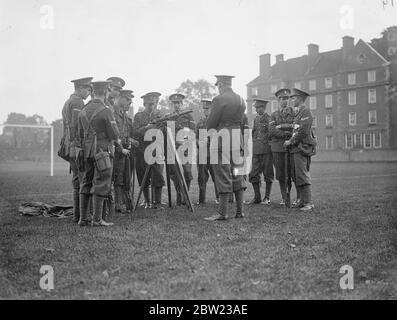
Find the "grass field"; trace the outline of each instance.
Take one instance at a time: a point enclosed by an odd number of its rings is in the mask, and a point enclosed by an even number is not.
[[[31,299],[280,299],[397,299],[397,199],[397,163],[314,163],[312,167],[314,212],[304,213],[279,207],[280,197],[278,183],[274,183],[271,207],[245,205],[246,219],[215,223],[205,222],[203,218],[215,212],[212,182],[208,191],[210,203],[203,207],[197,207],[194,214],[181,209],[157,211],[139,209],[135,215],[123,216],[117,215],[112,219],[116,225],[111,228],[81,228],[71,223],[70,219],[61,219],[40,217],[28,218],[17,215],[18,204],[25,201],[39,201],[55,204],[71,204],[70,177],[64,164],[56,165],[55,177],[48,177],[49,165],[2,163],[0,167],[0,298]],[[55,289],[49,292],[39,289],[40,269],[41,265],[52,265],[55,272]],[[354,290],[345,291],[340,289],[340,269],[345,264],[354,268]],[[195,182],[190,193],[193,200],[197,202],[198,188]],[[252,189],[250,185],[245,198],[252,199]]]

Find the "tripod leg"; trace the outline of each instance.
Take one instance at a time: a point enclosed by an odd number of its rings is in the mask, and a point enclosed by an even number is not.
[[[135,204],[134,211],[134,213],[137,207],[138,207],[139,203],[143,190],[145,186],[151,170],[152,166],[153,165],[148,165],[146,168],[143,179],[141,185],[140,190],[138,195],[137,200]]]

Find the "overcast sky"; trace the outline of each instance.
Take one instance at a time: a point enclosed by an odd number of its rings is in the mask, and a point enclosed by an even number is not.
[[[397,23],[397,0],[383,8],[385,0],[287,0],[283,1],[253,0],[33,0],[0,0],[0,123],[5,121],[9,112],[20,112],[29,115],[38,113],[50,121],[60,118],[63,104],[73,90],[70,80],[81,77],[92,76],[97,80],[103,80],[111,76],[122,76],[127,82],[126,88],[134,90],[136,97],[134,101],[135,110],[142,105],[139,97],[149,91],[158,91],[168,96],[186,79],[197,80],[201,78],[214,82],[214,74],[235,74],[234,87],[236,92],[246,97],[246,84],[258,75],[259,65],[259,55],[268,52],[272,54],[272,64],[276,54],[283,53],[286,59],[306,54],[308,43],[318,43],[321,52],[341,47],[342,36],[348,35],[368,41],[378,36],[383,29]],[[354,22],[351,28],[343,22],[344,13],[340,9],[347,4],[354,10]],[[45,5],[49,5],[53,10],[53,29],[43,29],[42,26],[50,26]]]

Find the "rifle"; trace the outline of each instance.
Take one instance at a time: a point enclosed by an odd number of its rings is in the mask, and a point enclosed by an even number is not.
[[[151,121],[151,124],[157,125],[161,125],[165,122],[170,121],[174,121],[180,117],[184,115],[185,115],[189,114],[193,112],[192,110],[188,110],[178,113],[172,113]]]

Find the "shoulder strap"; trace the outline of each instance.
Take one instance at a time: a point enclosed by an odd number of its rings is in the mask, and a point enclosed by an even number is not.
[[[86,112],[82,112],[82,115],[86,120],[88,124],[86,134],[85,132],[84,140],[86,140],[91,129],[93,129],[92,127],[92,123],[95,117],[101,112],[105,110],[106,110],[106,108],[105,106],[101,106],[101,107],[96,109],[93,113],[90,118],[87,117],[86,110],[83,110]],[[95,130],[92,130],[94,135],[94,139],[95,151],[96,149],[96,134]]]

